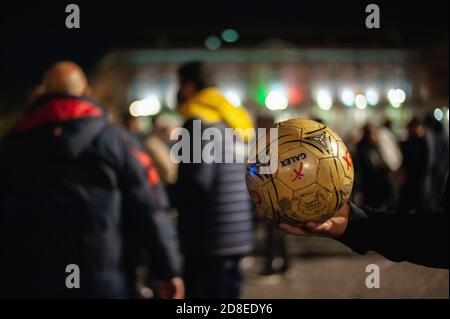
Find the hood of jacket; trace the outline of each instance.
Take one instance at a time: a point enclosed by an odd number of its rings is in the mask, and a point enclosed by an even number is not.
[[[220,121],[224,121],[228,127],[235,129],[239,128],[243,130],[254,128],[253,122],[250,116],[244,107],[235,107],[215,88],[210,87],[199,91],[199,92],[192,97],[188,99],[179,106],[178,111],[184,118],[198,118],[208,123],[216,123]],[[247,135],[237,130],[235,134],[243,140],[248,140],[254,137],[252,135]]]
[[[64,157],[76,158],[83,152],[104,128],[107,123],[107,114],[106,109],[93,100],[83,97],[77,97],[65,95],[53,95],[40,97],[31,108],[24,115],[18,122],[14,128],[3,138],[1,145],[1,150],[3,154],[11,156],[44,156],[49,154]]]

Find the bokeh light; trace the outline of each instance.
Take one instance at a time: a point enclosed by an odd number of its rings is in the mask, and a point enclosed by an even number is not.
[[[230,89],[226,90],[225,89],[224,95],[233,106],[238,107],[242,106],[242,103],[241,98],[237,91]]]
[[[354,93],[349,89],[344,89],[341,95],[341,99],[342,103],[348,107],[350,107],[354,105],[355,99]]]
[[[288,100],[284,94],[282,92],[278,91],[271,91],[267,96],[265,100],[265,104],[268,109],[271,110],[282,110],[287,108],[288,106]]]
[[[150,116],[155,115],[160,112],[161,108],[161,104],[158,98],[154,96],[152,96],[142,100],[138,100],[133,102],[130,106],[129,109],[130,114],[135,117],[142,116]]]
[[[355,104],[357,108],[362,109],[366,109],[367,105],[367,100],[365,96],[361,94],[358,94],[355,99]]]
[[[328,90],[324,89],[319,89],[316,97],[317,103],[320,108],[324,110],[330,110],[332,106],[333,102],[331,94]]]
[[[400,107],[402,103],[404,103],[406,99],[406,95],[403,89],[390,89],[387,96],[390,103],[394,108],[398,108]]]
[[[219,38],[216,36],[211,36],[206,39],[204,44],[207,49],[210,50],[216,50],[220,48],[222,43],[221,42],[220,38]]]
[[[438,108],[435,108],[433,113],[434,117],[437,121],[441,121],[443,119],[444,115],[444,114],[441,108],[437,107]]]
[[[379,95],[377,91],[373,88],[368,88],[366,91],[365,96],[369,105],[374,106],[378,104],[379,100]]]
[[[222,32],[221,36],[224,41],[230,43],[235,42],[239,39],[239,35],[236,30],[232,29],[227,29]]]

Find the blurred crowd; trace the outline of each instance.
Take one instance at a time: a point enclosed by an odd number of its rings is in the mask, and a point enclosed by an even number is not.
[[[89,86],[82,70],[71,62],[59,62],[46,71],[42,84],[28,98],[30,106],[11,131],[2,136],[0,146],[0,261],[0,296],[86,297],[239,298],[241,279],[240,260],[253,251],[254,212],[245,184],[245,169],[242,164],[198,163],[177,165],[171,160],[170,149],[174,142],[170,137],[172,130],[182,127],[192,132],[194,119],[202,119],[202,132],[211,127],[223,130],[227,127],[268,127],[274,123],[270,116],[260,116],[254,123],[248,114],[232,106],[214,86],[205,65],[200,62],[187,63],[179,68],[178,114],[163,112],[153,117],[151,133],[143,136],[138,117],[123,116],[121,125],[112,123],[107,109],[89,98]],[[441,123],[430,115],[423,118],[413,118],[407,125],[407,139],[399,141],[387,120],[381,127],[368,123],[362,128],[360,141],[347,141],[355,163],[356,175],[352,200],[359,205],[398,210],[408,214],[425,214],[437,208],[448,169],[448,138]],[[288,271],[289,263],[284,234],[267,224],[262,275]],[[81,271],[81,289],[68,291],[65,286],[65,265],[77,263]],[[232,151],[223,147],[223,153]]]
[[[368,123],[362,128],[362,137],[353,147],[353,156],[355,164],[356,175],[353,196],[354,201],[359,205],[367,205],[371,207],[383,209],[393,209],[406,213],[422,214],[434,211],[437,207],[443,191],[448,170],[449,156],[449,140],[442,123],[436,120],[431,113],[422,118],[414,117],[406,124],[407,135],[405,140],[399,140],[393,133],[390,122],[386,121],[381,127]]]

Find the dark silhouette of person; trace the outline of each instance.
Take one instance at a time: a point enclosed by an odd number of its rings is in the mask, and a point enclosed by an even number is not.
[[[363,134],[362,138],[358,143],[356,147],[355,162],[356,175],[355,186],[355,190],[361,193],[363,199],[362,203],[372,207],[381,207],[385,205],[390,195],[389,192],[389,170],[380,153],[377,137],[377,130],[372,124],[368,123],[363,127]]]
[[[436,120],[433,114],[429,113],[425,118],[424,124],[426,129],[425,136],[428,147],[428,175],[426,178],[426,183],[425,188],[427,199],[427,210],[433,210],[437,209],[437,204],[441,193],[445,185],[445,181],[446,173],[449,169],[449,146],[448,135],[446,136],[442,122]]]
[[[414,212],[417,213],[424,213],[427,205],[427,198],[426,181],[429,171],[429,148],[425,136],[425,129],[421,121],[417,118],[413,118],[408,124],[408,137],[406,141],[401,144],[403,156],[403,162],[402,167],[404,174],[404,180],[400,188],[399,211],[406,213]]]

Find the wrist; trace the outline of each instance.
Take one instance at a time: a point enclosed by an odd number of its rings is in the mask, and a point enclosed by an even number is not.
[[[351,242],[352,243],[360,237],[360,233],[365,231],[366,226],[368,217],[366,213],[362,209],[350,201],[347,205],[347,217],[346,226],[343,231],[336,239],[343,243],[347,245]]]

